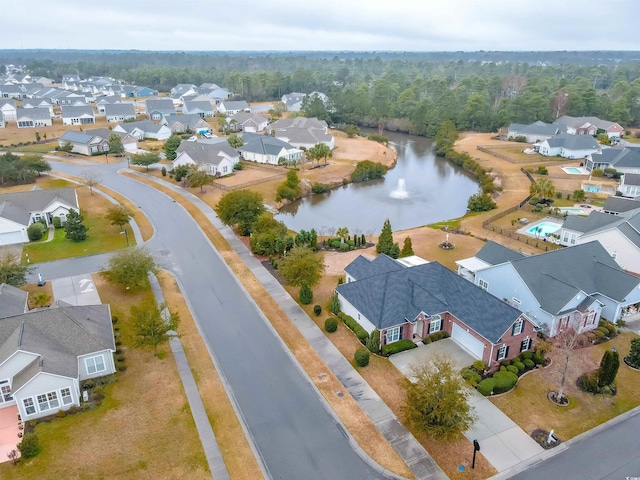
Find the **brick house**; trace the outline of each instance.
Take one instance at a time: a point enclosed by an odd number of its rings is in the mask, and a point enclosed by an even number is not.
[[[403,339],[419,342],[431,334],[445,330],[456,343],[466,350],[475,358],[483,360],[488,366],[495,366],[500,360],[516,357],[522,352],[535,349],[537,325],[523,313],[492,295],[436,262],[412,266],[406,266],[385,255],[381,255],[372,261],[360,256],[345,268],[347,283],[338,286],[336,290],[343,313],[351,316],[370,334],[376,327],[381,333],[381,346]]]

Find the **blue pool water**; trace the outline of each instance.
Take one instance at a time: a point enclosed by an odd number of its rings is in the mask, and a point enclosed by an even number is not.
[[[580,169],[573,167],[565,167],[564,170],[566,173],[573,174],[580,174],[582,173]]]
[[[561,208],[560,211],[564,213],[575,214],[583,214],[587,213],[583,210],[578,208]]]
[[[547,234],[554,233],[561,228],[561,224],[550,222],[544,221],[530,227],[526,232],[531,235],[537,236],[541,238],[545,238]],[[536,230],[539,228],[541,230]]]

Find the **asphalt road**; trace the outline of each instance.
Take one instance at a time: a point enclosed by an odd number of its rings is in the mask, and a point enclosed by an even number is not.
[[[116,164],[88,167],[64,163],[50,162],[54,171],[77,175],[89,168],[100,169],[103,184],[127,196],[147,214],[156,229],[156,234],[147,244],[147,248],[156,254],[161,264],[179,277],[194,314],[199,319],[205,341],[209,344],[231,388],[251,436],[272,478],[277,479],[363,479],[386,478],[371,467],[353,449],[339,426],[326,409],[307,377],[299,369],[285,351],[280,341],[266,324],[261,314],[198,228],[194,221],[178,204],[152,188],[116,173]],[[106,256],[93,257],[37,265],[34,274],[40,272],[44,279],[99,270]]]
[[[640,413],[632,417],[574,443],[565,451],[511,478],[521,480],[558,479],[569,480],[640,480]],[[619,368],[627,368],[623,365]]]

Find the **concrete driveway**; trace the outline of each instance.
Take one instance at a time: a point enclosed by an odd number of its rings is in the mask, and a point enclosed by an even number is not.
[[[55,301],[62,301],[71,305],[95,305],[102,304],[99,295],[90,274],[58,278],[52,280],[53,295]]]
[[[412,368],[416,365],[421,365],[432,361],[432,359],[438,356],[448,357],[453,361],[455,366],[460,369],[470,366],[475,359],[473,356],[460,346],[451,338],[446,338],[439,341],[426,345],[420,344],[418,348],[402,352],[389,357],[390,361],[407,377],[410,378]]]

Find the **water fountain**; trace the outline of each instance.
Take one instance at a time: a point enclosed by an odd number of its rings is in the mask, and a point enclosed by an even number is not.
[[[391,192],[390,196],[392,197],[390,198],[400,199],[404,199],[408,197],[409,193],[406,189],[406,183],[404,178],[399,178],[397,188]]]
[[[449,241],[449,235],[450,234],[446,233],[445,241],[439,244],[438,243],[438,247],[444,250],[451,250],[455,249],[455,245]]]

